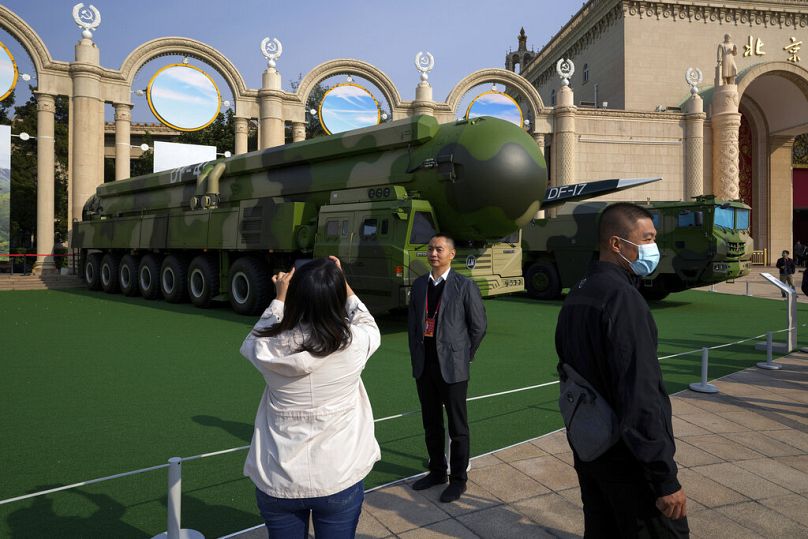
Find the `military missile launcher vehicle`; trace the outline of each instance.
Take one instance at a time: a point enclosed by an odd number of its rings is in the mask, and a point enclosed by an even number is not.
[[[674,292],[733,279],[748,274],[750,270],[753,245],[749,232],[750,222],[750,207],[740,202],[716,200],[713,196],[701,196],[687,202],[661,202],[639,203],[652,214],[661,256],[658,268],[641,282],[640,291],[648,300],[659,300]],[[570,203],[561,208],[554,219],[534,220],[522,229],[522,243],[525,281],[528,294],[538,299],[556,299],[561,297],[562,289],[571,287],[583,277],[588,265],[598,257],[598,227],[600,214],[608,204],[604,202]]]
[[[524,290],[519,244],[496,242],[528,223],[540,207],[594,196],[620,189],[615,180],[547,190],[546,164],[533,139],[517,126],[495,118],[482,118],[440,125],[433,117],[420,116],[372,127],[286,145],[183,168],[102,184],[84,206],[82,221],[74,224],[70,247],[79,250],[81,270],[89,288],[178,302],[188,299],[198,307],[208,306],[212,301],[228,299],[235,312],[252,315],[265,307],[274,293],[269,276],[307,259],[331,255],[340,257],[348,279],[374,312],[407,306],[413,279],[429,271],[425,245],[436,230],[455,237],[458,251],[453,268],[475,280],[484,296]]]

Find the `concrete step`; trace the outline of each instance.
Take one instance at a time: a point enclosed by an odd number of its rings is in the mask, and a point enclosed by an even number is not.
[[[76,276],[69,275],[67,276],[51,274],[41,276],[0,274],[0,291],[23,290],[38,290],[57,289],[80,288],[85,286],[82,280]]]

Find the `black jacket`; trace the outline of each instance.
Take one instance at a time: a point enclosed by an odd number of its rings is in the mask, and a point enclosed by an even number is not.
[[[436,322],[436,348],[442,376],[446,383],[454,383],[469,380],[469,365],[484,337],[487,326],[487,320],[479,289],[474,282],[452,270],[448,276],[443,291]],[[412,287],[409,308],[408,327],[409,345],[414,379],[420,378],[425,364],[424,325],[426,314],[426,296],[429,274],[417,278]]]
[[[560,312],[556,332],[556,348],[560,361],[571,365],[600,392],[613,408],[620,422],[621,440],[617,446],[588,465],[606,470],[624,453],[626,459],[639,465],[643,475],[652,485],[657,496],[663,496],[680,490],[674,459],[675,445],[672,431],[671,404],[663,383],[657,353],[657,328],[646,302],[632,283],[631,278],[623,268],[609,262],[595,262],[585,277],[572,288]]]
[[[796,272],[796,265],[794,259],[782,257],[776,262],[776,266],[779,270],[781,274],[792,275]]]

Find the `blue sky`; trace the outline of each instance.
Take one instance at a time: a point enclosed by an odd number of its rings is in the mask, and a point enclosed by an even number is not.
[[[514,0],[503,2],[475,0],[345,1],[310,0],[282,1],[234,0],[230,2],[203,0],[143,0],[137,1],[99,0],[93,3],[101,12],[102,22],[95,35],[103,66],[117,69],[128,54],[138,45],[155,37],[184,36],[203,41],[218,49],[236,65],[251,88],[259,88],[266,63],[259,50],[261,39],[277,37],[283,44],[283,56],[277,61],[285,89],[290,89],[290,82],[322,62],[337,58],[356,58],[372,63],[386,73],[398,87],[403,99],[413,99],[419,75],[413,64],[417,51],[429,51],[434,55],[436,64],[429,78],[435,99],[443,101],[454,85],[466,75],[481,68],[504,67],[505,54],[509,47],[516,49],[519,29],[524,26],[528,36],[528,47],[541,48],[582,5],[580,1]],[[56,60],[71,61],[73,49],[80,36],[71,16],[74,0],[13,0],[2,2],[37,31]],[[135,121],[154,121],[144,98],[136,99],[133,95]],[[30,59],[21,58],[20,46],[9,43],[9,47],[16,56],[20,71],[33,74]],[[9,35],[0,30],[0,41],[9,41]],[[223,88],[223,99],[228,99],[228,93]]]

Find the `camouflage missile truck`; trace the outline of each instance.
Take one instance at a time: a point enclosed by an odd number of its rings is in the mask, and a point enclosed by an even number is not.
[[[484,294],[524,289],[520,265],[511,254],[486,248],[486,242],[512,233],[536,214],[546,190],[546,165],[532,138],[514,124],[490,118],[439,125],[433,117],[423,116],[250,153],[199,165],[102,184],[84,206],[82,221],[74,224],[71,247],[80,250],[81,268],[89,288],[178,302],[187,298],[197,306],[207,306],[215,299],[228,299],[237,313],[255,313],[267,305],[273,293],[268,276],[299,261],[332,254],[339,256],[352,283],[374,311],[407,306],[410,283],[429,269],[425,244],[438,228],[459,240],[458,268],[476,280]]]
[[[728,280],[748,274],[750,270],[753,245],[749,232],[750,220],[750,207],[738,201],[720,201],[711,196],[701,196],[690,202],[659,202],[641,203],[653,216],[661,258],[658,268],[650,275],[642,280],[640,290],[648,300],[664,299],[669,293]],[[597,258],[598,244],[597,233],[600,213],[608,204],[604,202],[570,203],[561,208],[554,219],[534,220],[522,229],[523,266],[527,293],[536,299],[556,299],[561,297],[562,289],[571,287],[582,278],[589,264]]]
[[[421,116],[241,155],[189,167],[102,184],[84,206],[82,221],[74,224],[71,247],[79,250],[81,271],[89,288],[178,302],[188,299],[201,308],[218,299],[228,299],[236,313],[253,314],[266,306],[274,293],[268,276],[314,257],[338,255],[352,284],[374,312],[407,306],[412,281],[429,270],[425,246],[437,229],[456,238],[458,253],[452,268],[472,278],[485,296],[524,290],[519,241],[498,242],[530,221],[542,204],[551,206],[625,188],[616,179],[547,190],[546,164],[533,139],[519,127],[499,119],[481,118],[440,125],[433,117]]]

